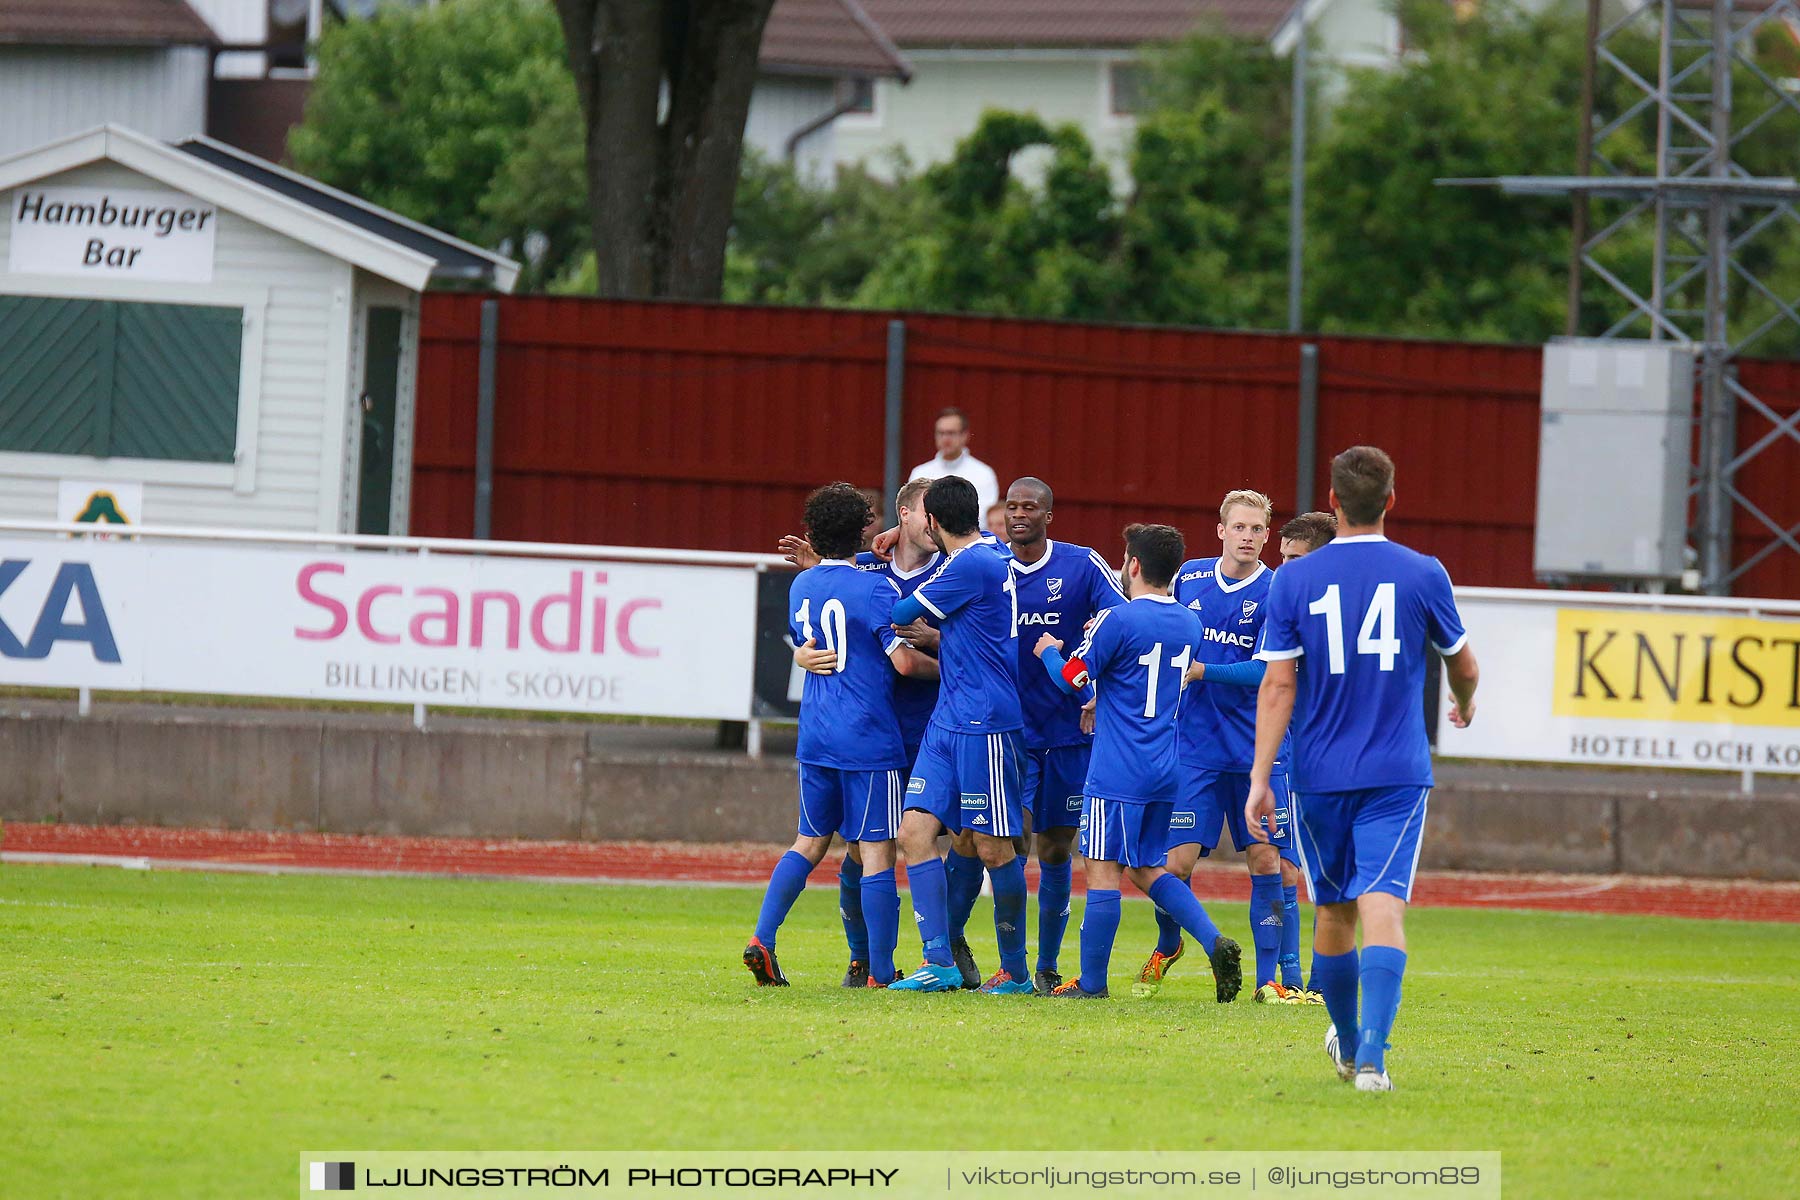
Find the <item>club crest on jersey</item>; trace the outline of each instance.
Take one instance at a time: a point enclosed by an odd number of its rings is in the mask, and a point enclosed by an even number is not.
[[[1060,602],[1064,579],[1060,577],[1052,577],[1047,579],[1048,600],[1052,603]]]
[[[961,807],[965,810],[985,810],[988,806],[988,795],[984,793],[979,794],[966,792],[961,794]]]
[[[1247,599],[1242,602],[1242,616],[1244,620],[1250,619],[1255,612],[1258,606],[1257,601],[1251,599]]]

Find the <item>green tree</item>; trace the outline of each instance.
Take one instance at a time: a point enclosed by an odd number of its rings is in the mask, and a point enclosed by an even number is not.
[[[553,272],[584,243],[585,194],[578,159],[571,175],[564,148],[573,141],[579,155],[579,111],[566,67],[557,13],[541,0],[459,0],[430,7],[384,6],[371,18],[329,25],[317,48],[318,68],[302,124],[289,135],[288,156],[298,169],[336,187],[472,242],[521,254],[542,243],[536,276]]]
[[[1135,189],[1125,216],[1124,235],[1127,278],[1118,315],[1131,319],[1223,326],[1273,325],[1285,317],[1289,122],[1289,67],[1262,44],[1204,32],[1151,55],[1151,107],[1139,120],[1131,156]]]
[[[922,202],[912,210],[920,221],[890,238],[889,248],[855,293],[858,305],[1056,317],[1101,317],[1116,308],[1120,219],[1110,175],[1076,125],[1049,127],[1034,115],[989,110],[949,161],[928,169],[921,178]],[[1040,186],[1026,186],[1013,172],[1016,156],[1038,146],[1050,152]]]

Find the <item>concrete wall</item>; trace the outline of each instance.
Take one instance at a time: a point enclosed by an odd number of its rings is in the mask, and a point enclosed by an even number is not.
[[[796,773],[781,733],[764,761],[709,748],[711,734],[700,729],[437,718],[426,733],[413,731],[406,716],[104,706],[84,719],[68,704],[13,700],[0,707],[0,819],[395,835],[785,843],[793,837]],[[1446,770],[1431,800],[1423,867],[1488,871],[1664,875],[1800,881],[1800,791],[1744,798],[1700,777],[1619,775],[1616,786],[1594,788],[1595,775],[1568,775],[1571,786],[1545,786],[1549,771],[1526,772],[1520,787],[1502,770]]]

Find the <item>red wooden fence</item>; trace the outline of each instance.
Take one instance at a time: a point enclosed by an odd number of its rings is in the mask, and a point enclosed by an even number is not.
[[[1182,526],[1196,555],[1215,548],[1216,502],[1228,489],[1249,485],[1272,495],[1279,521],[1294,512],[1300,345],[1319,346],[1317,501],[1323,506],[1329,455],[1352,443],[1380,444],[1399,464],[1394,536],[1443,560],[1459,584],[1531,587],[1541,359],[1539,348],[1363,338],[1276,335],[907,314],[903,468],[930,458],[932,416],[950,404],[970,414],[973,450],[1006,480],[1029,473],[1046,478],[1058,495],[1053,536],[1115,552],[1121,527],[1136,519]],[[500,305],[492,533],[495,538],[770,551],[779,535],[796,529],[805,492],[831,478],[881,486],[887,313],[506,296]],[[480,295],[432,294],[424,302],[411,529],[421,535],[468,536],[473,512]],[[1784,526],[1800,518],[1800,444],[1785,444],[1746,468],[1741,481]],[[1742,378],[1783,416],[1800,406],[1800,363],[1745,363]],[[1761,561],[1738,587],[1739,594],[1800,595],[1800,556],[1783,550]],[[1747,514],[1739,520],[1740,561],[1767,539]],[[1768,421],[1742,421],[1739,440],[1747,447],[1771,429]]]

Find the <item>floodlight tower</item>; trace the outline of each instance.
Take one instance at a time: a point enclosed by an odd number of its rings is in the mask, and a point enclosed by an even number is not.
[[[1783,548],[1800,554],[1800,523],[1786,528],[1736,485],[1743,466],[1787,437],[1800,443],[1800,412],[1784,418],[1737,380],[1738,357],[1783,327],[1800,333],[1800,299],[1783,299],[1760,275],[1771,242],[1800,235],[1800,186],[1790,177],[1757,177],[1738,160],[1748,138],[1769,139],[1783,128],[1800,143],[1800,102],[1790,88],[1800,81],[1775,79],[1756,61],[1756,38],[1766,32],[1800,30],[1800,0],[1750,0],[1743,8],[1724,0],[1626,0],[1603,19],[1600,0],[1588,0],[1588,53],[1579,175],[1440,180],[1444,185],[1497,185],[1511,195],[1569,195],[1575,203],[1569,331],[1579,328],[1582,278],[1589,275],[1607,285],[1609,322],[1600,338],[1673,341],[1694,351],[1700,382],[1698,457],[1688,493],[1699,500],[1692,539],[1698,550],[1702,591],[1723,596],[1746,571]],[[1742,561],[1733,564],[1733,531],[1738,510],[1749,513],[1769,538]],[[1773,428],[1739,451],[1738,417],[1747,409]],[[1624,251],[1649,233],[1651,262],[1633,266]],[[1599,111],[1595,96],[1622,92],[1628,99],[1620,112]]]

